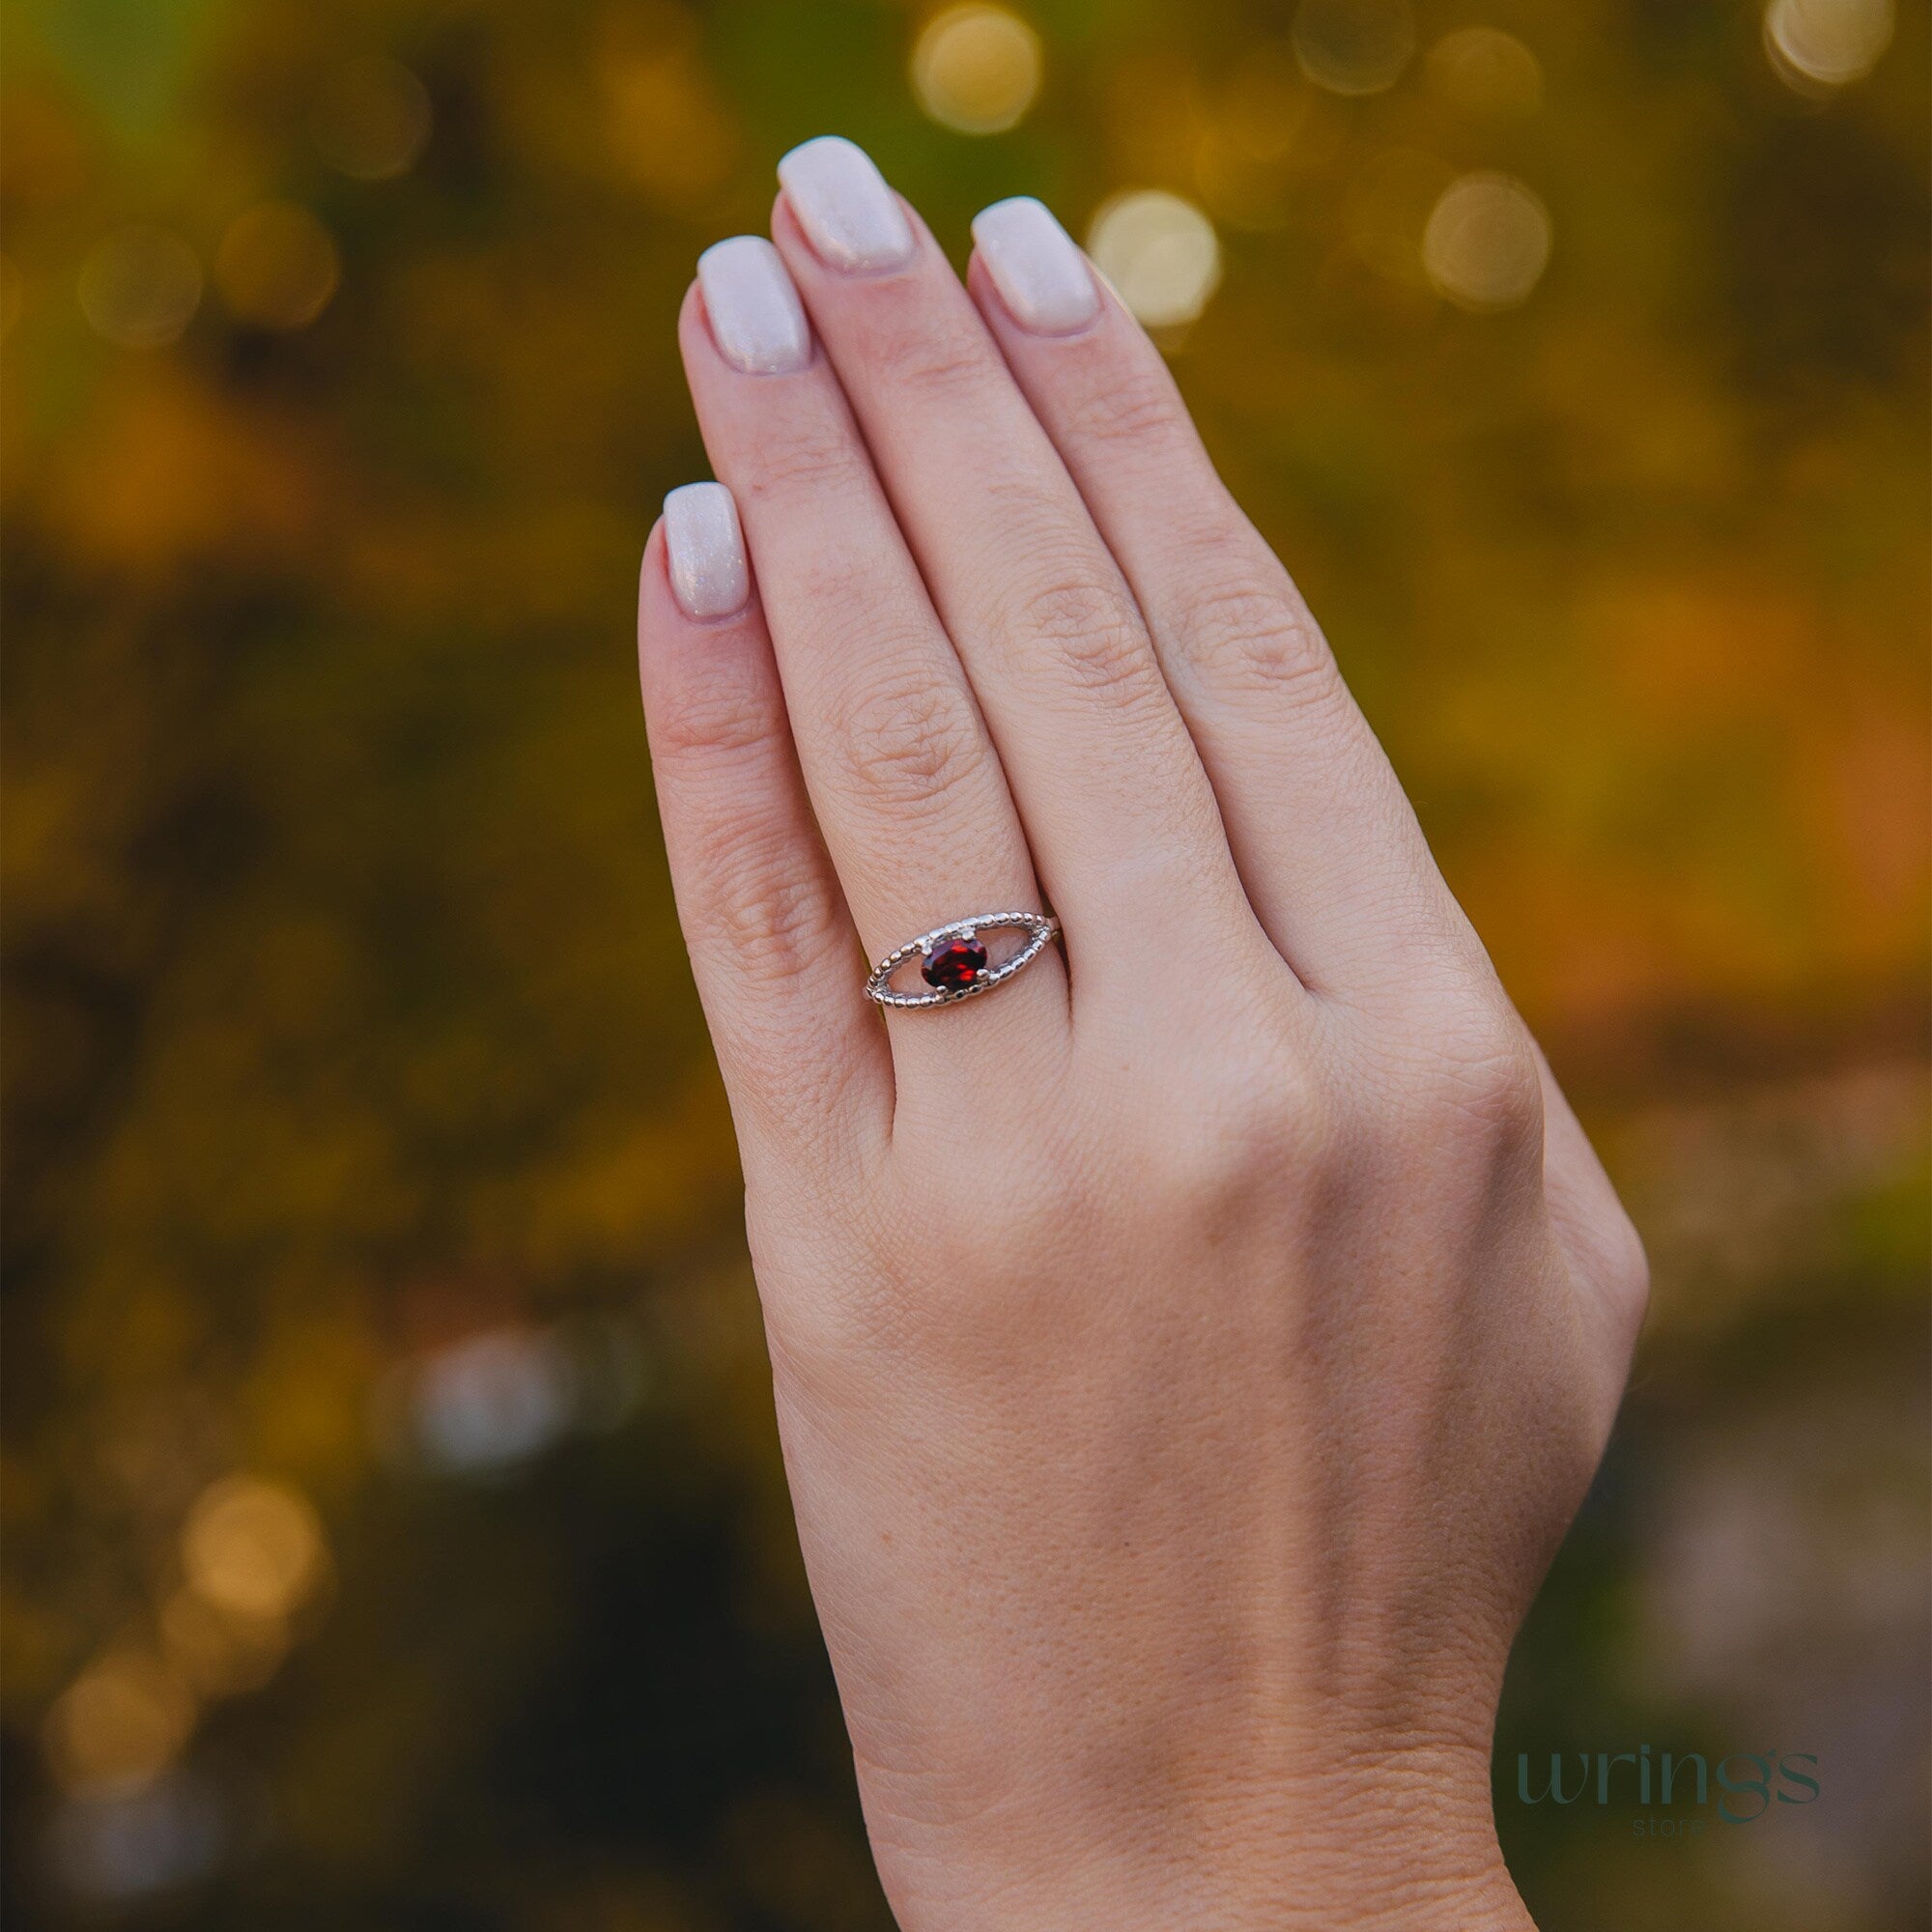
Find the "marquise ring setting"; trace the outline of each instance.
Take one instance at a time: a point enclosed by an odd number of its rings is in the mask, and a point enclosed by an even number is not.
[[[886,954],[873,968],[865,984],[866,996],[881,1006],[897,1009],[923,1009],[949,1005],[994,989],[1018,974],[1050,945],[1060,930],[1058,919],[1038,912],[1014,911],[981,914],[933,928]],[[1018,950],[995,961],[982,934],[1017,930],[1024,935]],[[917,956],[924,990],[899,990],[892,984],[895,976]]]

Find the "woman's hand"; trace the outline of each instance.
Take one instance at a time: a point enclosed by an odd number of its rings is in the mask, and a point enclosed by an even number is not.
[[[1291,581],[1216,479],[1158,353],[1037,203],[1004,203],[980,216],[968,286],[857,149],[824,140],[787,157],[770,242],[740,237],[707,253],[680,327],[705,444],[743,522],[718,485],[673,495],[642,568],[640,657],[656,779],[683,923],[741,1135],[750,1225],[795,1507],[885,1888],[907,1931],[1525,1924],[1494,1842],[1487,1766],[1508,1647],[1605,1444],[1645,1295],[1642,1252],[1584,1138],[1435,867],[1404,795]],[[881,1017],[861,995],[867,960],[968,914],[1051,905],[1065,941],[983,998]]]

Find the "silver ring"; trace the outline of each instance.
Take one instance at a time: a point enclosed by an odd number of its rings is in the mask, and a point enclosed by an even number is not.
[[[902,1009],[939,1007],[987,992],[1015,976],[1042,952],[1061,930],[1057,918],[1037,912],[1015,911],[983,914],[956,921],[925,932],[884,956],[873,968],[864,986],[866,997],[882,1006]],[[1021,928],[1029,935],[1018,952],[996,966],[989,963],[987,950],[978,937],[983,930]],[[922,958],[921,976],[931,990],[921,992],[896,992],[889,983],[895,972],[915,955]]]

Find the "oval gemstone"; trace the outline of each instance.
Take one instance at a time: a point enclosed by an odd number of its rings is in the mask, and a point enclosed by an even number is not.
[[[975,935],[965,935],[941,942],[923,952],[921,975],[929,985],[942,990],[960,990],[974,985],[987,967],[988,957],[985,946]]]

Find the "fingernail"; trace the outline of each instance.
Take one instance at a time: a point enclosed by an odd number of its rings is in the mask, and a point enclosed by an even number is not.
[[[739,520],[730,491],[717,482],[701,482],[673,489],[664,500],[668,574],[678,603],[688,616],[703,621],[727,615],[741,609],[749,599],[750,581]]]
[[[1068,333],[1084,326],[1097,312],[1098,298],[1089,264],[1051,212],[1033,197],[1016,197],[996,203],[981,212],[971,224],[975,242],[1005,305],[1017,323],[1032,330],[1048,333]]]
[[[745,373],[784,373],[804,367],[810,355],[810,332],[797,293],[776,248],[762,237],[739,236],[712,245],[698,258],[698,276],[715,341],[726,360]]]
[[[870,157],[853,142],[835,135],[812,139],[790,151],[778,164],[778,174],[789,203],[815,252],[831,267],[846,270],[880,270],[899,266],[911,256],[915,240],[902,209]]]

